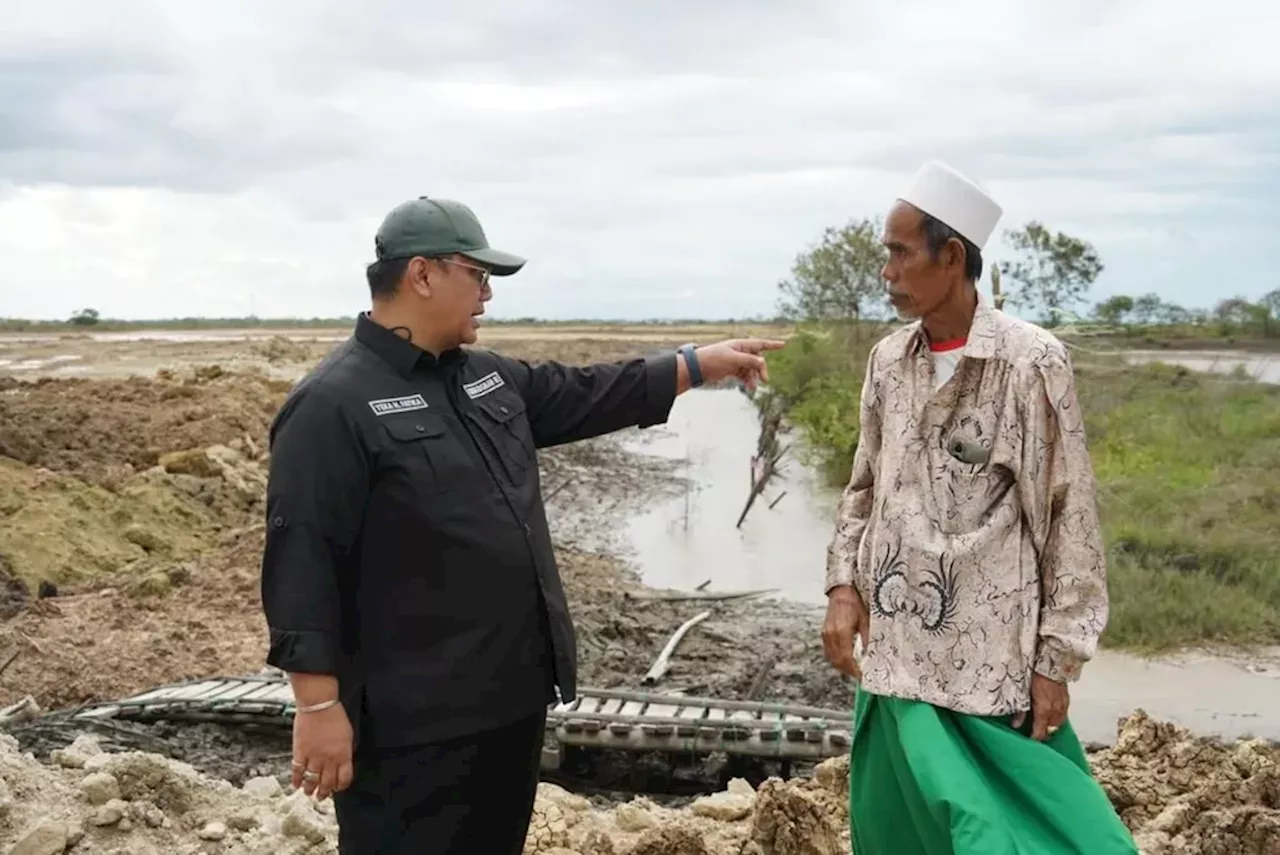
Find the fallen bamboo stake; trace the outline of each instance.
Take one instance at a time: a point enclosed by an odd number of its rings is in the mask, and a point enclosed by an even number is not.
[[[680,642],[691,629],[711,615],[711,611],[704,611],[682,624],[671,637],[652,666],[642,679],[643,685],[651,685],[657,682],[668,670],[670,657]]]
[[[624,599],[647,601],[678,602],[683,601],[723,601],[756,597],[776,592],[780,589],[761,589],[757,590],[728,592],[708,592],[704,591],[686,592],[640,591],[624,592]]]

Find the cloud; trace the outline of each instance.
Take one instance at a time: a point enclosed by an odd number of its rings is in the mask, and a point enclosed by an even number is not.
[[[716,316],[770,313],[791,261],[829,225],[882,213],[922,159],[941,156],[985,183],[1005,205],[1004,228],[1036,219],[1094,242],[1107,265],[1093,296],[1154,290],[1186,305],[1208,305],[1230,292],[1254,297],[1278,286],[1262,230],[1280,209],[1280,56],[1269,43],[1280,13],[1260,0],[1225,7],[1129,0],[1050,6],[1001,0],[888,4],[734,2],[606,4],[575,0],[479,0],[456,8],[394,0],[349,4],[222,2],[96,4],[65,0],[24,8],[0,35],[0,198],[0,280],[5,314],[58,318],[89,304],[113,316],[350,314],[367,302],[362,275],[378,220],[396,203],[421,193],[463,199],[478,211],[493,242],[532,259],[523,273],[501,283],[491,311],[505,316]],[[1008,252],[998,239],[987,256]]]

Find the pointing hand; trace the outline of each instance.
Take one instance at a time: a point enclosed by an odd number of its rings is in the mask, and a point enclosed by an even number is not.
[[[696,357],[705,383],[712,384],[735,376],[753,391],[759,382],[768,380],[767,366],[762,353],[768,350],[776,350],[785,346],[785,342],[771,339],[748,338],[728,340],[697,348]],[[681,358],[680,379],[680,391],[688,389],[688,373]]]

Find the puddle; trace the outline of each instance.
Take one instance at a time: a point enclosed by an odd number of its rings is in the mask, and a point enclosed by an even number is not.
[[[677,398],[667,424],[627,438],[628,449],[677,461],[690,488],[630,519],[623,530],[637,566],[646,584],[690,590],[709,580],[711,590],[778,589],[778,597],[825,606],[822,589],[827,546],[833,526],[836,491],[819,487],[813,474],[788,452],[784,480],[775,480],[749,512],[741,529],[734,529],[749,490],[749,462],[759,434],[756,412],[748,397],[737,391],[697,390]],[[1252,735],[1280,741],[1280,649],[1237,659],[1198,654],[1149,660],[1104,649],[1086,669],[1083,679],[1072,688],[1072,720],[1084,741],[1113,743],[1118,719],[1140,707],[1152,715],[1184,725],[1200,733],[1235,737]],[[767,507],[783,490],[787,492],[772,510]]]
[[[1250,354],[1234,351],[1125,351],[1125,359],[1138,363],[1159,362],[1182,366],[1194,371],[1229,374],[1239,369],[1248,377],[1261,382],[1280,384],[1280,356]]]
[[[692,589],[709,580],[715,590],[777,588],[784,598],[825,606],[823,588],[827,547],[833,527],[836,492],[819,489],[811,472],[787,452],[782,472],[755,501],[740,529],[735,527],[750,490],[750,459],[755,450],[759,431],[755,405],[737,390],[696,390],[677,398],[666,425],[646,430],[644,439],[627,442],[630,449],[678,461],[690,487],[680,496],[630,520],[626,531],[648,585]]]
[[[45,369],[58,364],[77,361],[82,359],[82,355],[70,354],[62,354],[44,358],[33,358],[16,361],[6,360],[2,366],[9,371],[17,372],[22,371],[36,371]]]

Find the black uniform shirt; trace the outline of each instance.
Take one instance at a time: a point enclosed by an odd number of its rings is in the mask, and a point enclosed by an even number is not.
[[[675,354],[576,368],[552,363],[533,365],[479,349],[455,350],[435,358],[362,314],[351,338],[337,347],[292,390],[272,425],[262,597],[270,634],[269,663],[286,671],[337,674],[343,701],[358,731],[362,714],[379,745],[435,741],[506,724],[555,700],[554,685],[566,701],[576,693],[575,641],[542,503],[535,449],[665,420],[676,395]]]

